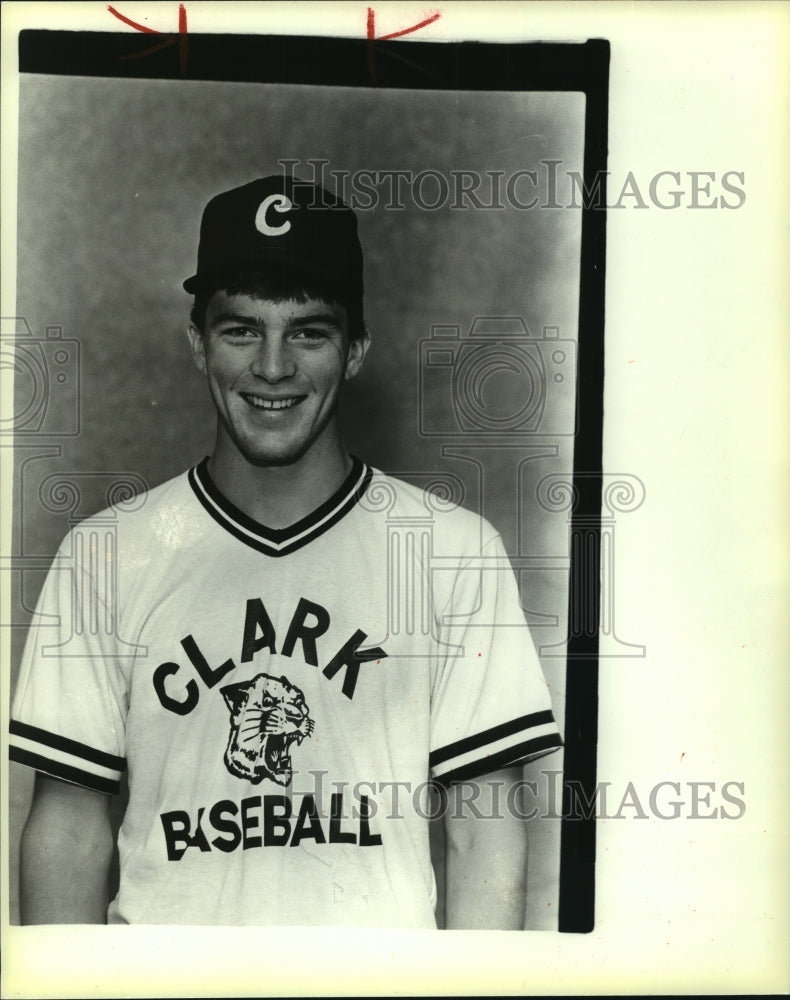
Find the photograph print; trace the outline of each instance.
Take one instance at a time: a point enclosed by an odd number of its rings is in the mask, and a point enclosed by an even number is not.
[[[594,172],[605,170],[607,44],[476,45],[205,35],[145,55],[146,39],[134,34],[24,31],[20,37],[16,311],[2,319],[3,370],[13,378],[13,414],[3,424],[13,485],[12,548],[4,560],[11,601],[10,894],[12,923],[329,926],[590,931],[594,924],[595,818],[577,812],[573,790],[595,787],[605,212],[589,198]]]

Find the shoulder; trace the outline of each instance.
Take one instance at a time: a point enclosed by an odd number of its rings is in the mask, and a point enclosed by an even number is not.
[[[455,554],[474,555],[499,539],[498,533],[491,523],[465,505],[475,499],[466,495],[464,485],[459,478],[448,472],[422,472],[409,474],[409,480],[374,469],[361,505],[363,509],[378,513],[386,520],[392,529],[408,530],[419,526],[432,535],[436,544],[442,547],[450,546]]]
[[[150,544],[165,544],[176,536],[193,533],[200,524],[200,508],[190,484],[190,469],[158,485],[145,490],[135,491],[120,481],[107,499],[112,500],[108,506],[83,520],[73,527],[64,540],[64,545],[70,545],[74,536],[108,532],[116,533],[120,544],[126,541],[139,542],[144,540]]]

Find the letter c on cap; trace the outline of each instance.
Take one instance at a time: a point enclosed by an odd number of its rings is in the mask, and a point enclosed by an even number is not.
[[[279,226],[271,226],[267,224],[266,217],[269,207],[273,206],[276,211],[282,213],[289,211],[293,208],[293,203],[286,195],[273,194],[264,199],[258,208],[255,219],[255,225],[257,230],[265,236],[277,236],[288,232],[291,228],[291,221],[286,221]]]

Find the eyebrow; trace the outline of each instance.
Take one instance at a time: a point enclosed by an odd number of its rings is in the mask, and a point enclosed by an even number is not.
[[[288,325],[310,325],[319,324],[333,327],[340,330],[342,325],[337,316],[331,313],[316,313],[305,316],[293,316],[288,318]],[[210,325],[214,326],[226,323],[233,323],[241,325],[262,327],[266,326],[260,317],[246,316],[234,313],[221,313],[212,319]]]

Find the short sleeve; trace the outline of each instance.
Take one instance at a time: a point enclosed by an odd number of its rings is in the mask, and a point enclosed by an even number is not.
[[[112,795],[119,791],[121,774],[125,767],[125,721],[128,698],[126,681],[117,659],[114,636],[117,613],[114,594],[98,593],[97,579],[101,576],[96,566],[99,540],[96,532],[81,530],[81,525],[66,537],[47,576],[27,639],[11,710],[9,753],[10,759],[65,781]]]
[[[518,765],[559,748],[563,744],[554,717],[548,687],[520,604],[516,580],[500,537],[496,535],[475,557],[465,562],[457,571],[452,592],[439,621],[442,642],[433,683],[431,710],[431,748],[429,760],[432,777],[443,784],[474,778],[500,768]]]

